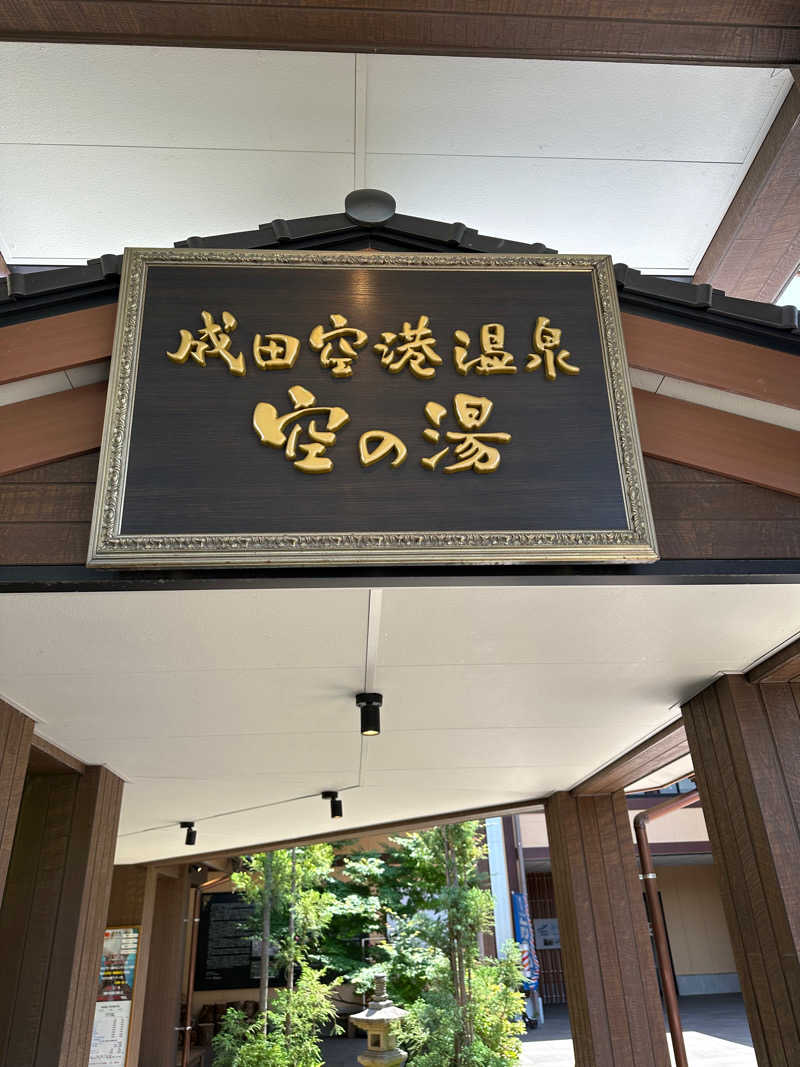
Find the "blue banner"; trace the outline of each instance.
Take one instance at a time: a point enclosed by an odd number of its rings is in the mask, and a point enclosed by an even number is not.
[[[526,991],[538,991],[540,972],[539,962],[534,943],[533,932],[524,894],[513,892],[511,896],[514,922],[515,937],[521,948],[523,973],[525,977],[525,983]]]

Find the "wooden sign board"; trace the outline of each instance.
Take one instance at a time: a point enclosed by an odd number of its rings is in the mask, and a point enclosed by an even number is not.
[[[630,388],[611,260],[603,256],[512,255],[498,256],[128,249],[125,256],[88,565],[118,567],[564,562],[649,562],[657,556]]]

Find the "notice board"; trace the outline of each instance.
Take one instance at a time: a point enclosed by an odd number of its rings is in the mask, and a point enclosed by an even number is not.
[[[140,931],[138,927],[106,928],[100,969],[89,1060],[89,1067],[126,1067],[130,1020],[135,990],[137,960]]]
[[[657,555],[635,419],[611,259],[603,256],[271,252],[195,249],[127,249],[124,260],[89,564],[109,567],[312,566],[439,563],[447,565],[528,562],[649,562]]]
[[[201,990],[258,988],[260,983],[261,947],[248,926],[254,908],[239,894],[228,892],[203,894],[201,904],[195,979],[195,989]]]

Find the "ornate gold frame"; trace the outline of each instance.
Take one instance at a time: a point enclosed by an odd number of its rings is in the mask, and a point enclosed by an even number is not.
[[[612,261],[607,255],[492,255],[132,248],[125,250],[96,494],[87,566],[116,568],[270,566],[556,563],[562,562],[633,563],[654,562],[658,556],[633,405]],[[149,265],[162,263],[236,267],[244,265],[303,266],[323,269],[352,264],[366,268],[555,271],[588,271],[592,273],[615,442],[628,524],[627,529],[539,531],[519,530],[328,533],[124,535],[120,533],[135,392],[143,305]]]

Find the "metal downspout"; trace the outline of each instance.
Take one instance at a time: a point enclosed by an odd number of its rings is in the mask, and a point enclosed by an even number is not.
[[[647,835],[647,825],[651,820],[662,817],[699,801],[699,791],[695,789],[688,793],[679,795],[649,809],[638,813],[634,820],[634,829],[640,857],[641,874],[649,910],[671,1038],[677,1067],[689,1067],[684,1041],[678,1003],[678,996],[670,959],[665,925],[659,900],[652,856]]]

